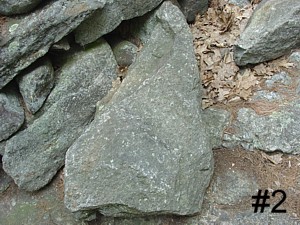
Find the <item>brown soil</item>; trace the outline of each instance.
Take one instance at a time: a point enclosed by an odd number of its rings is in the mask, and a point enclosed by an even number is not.
[[[283,190],[286,194],[286,200],[277,209],[285,209],[290,216],[298,218],[300,217],[300,201],[299,197],[300,191],[300,156],[290,155],[285,155],[279,152],[270,154],[267,154],[261,151],[248,151],[241,149],[236,149],[232,150],[226,149],[219,149],[214,150],[215,168],[214,177],[222,176],[228,170],[240,171],[248,175],[258,183],[259,188],[263,194],[265,190],[269,190],[270,195],[276,190]],[[253,200],[251,195],[236,205],[224,207],[228,209],[250,209],[255,200]],[[271,208],[275,206],[283,196],[279,192],[275,196],[270,198]],[[253,193],[255,196],[257,193]]]

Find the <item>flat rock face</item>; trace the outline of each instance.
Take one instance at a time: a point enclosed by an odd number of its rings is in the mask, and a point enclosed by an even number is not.
[[[294,48],[300,47],[300,7],[299,0],[284,0],[286,1],[278,0],[266,0],[261,2],[251,17],[247,26],[242,33],[238,42],[235,47],[234,55],[236,63],[241,66],[258,63],[277,58],[287,53]]]
[[[1,40],[0,63],[0,89],[6,85],[11,80],[23,69],[27,67],[37,59],[46,54],[52,44],[60,40],[74,29],[95,10],[104,6],[106,0],[92,0],[76,1],[59,0],[52,3],[36,13],[33,13],[19,20],[17,20],[1,33],[7,33]]]
[[[3,157],[3,165],[4,169],[14,180],[19,187],[28,191],[38,190],[49,182],[56,173],[64,164],[64,159],[65,153],[69,147],[79,136],[94,116],[96,102],[106,95],[112,84],[112,80],[116,78],[116,62],[109,45],[103,40],[90,47],[78,52],[63,65],[59,74],[57,74],[58,82],[48,99],[52,104],[48,103],[48,107],[46,112],[32,123],[29,127],[11,138],[6,144],[5,153]]]
[[[33,114],[37,112],[42,106],[54,85],[54,71],[50,60],[46,59],[44,61],[30,69],[18,79],[19,88],[25,102],[27,109]]]
[[[135,62],[130,68],[127,76],[117,91],[107,105],[99,104],[99,108],[94,120],[86,130],[69,149],[66,156],[65,187],[65,204],[72,212],[96,210],[107,216],[123,216],[169,214],[187,215],[196,213],[200,211],[204,193],[212,174],[212,154],[208,136],[205,131],[205,125],[202,119],[200,108],[200,89],[196,86],[199,81],[199,74],[193,50],[191,33],[180,10],[169,2],[165,2],[152,16],[157,18],[158,22],[154,28],[150,39]]]
[[[113,1],[107,1],[103,9],[98,10],[90,17],[83,22],[75,31],[75,36],[76,42],[82,45],[85,45],[92,42],[96,40],[100,37],[110,32],[116,28],[123,20],[127,20],[136,17],[141,16],[150,11],[159,5],[163,0],[150,0],[152,1],[144,0],[129,0],[125,1],[121,0],[115,0]]]
[[[23,123],[25,118],[24,115],[24,111],[20,104],[18,99],[16,95],[12,92],[11,91],[7,91],[5,92],[0,92],[0,141],[4,140],[8,138],[20,128]]]
[[[9,16],[23,13],[27,13],[29,12],[41,2],[43,1],[41,0],[1,0],[0,3],[0,14]]]
[[[234,130],[234,134],[224,134],[224,145],[227,147],[231,147],[235,145],[242,145],[246,149],[252,150],[253,149],[258,149],[270,152],[278,150],[287,153],[300,154],[300,139],[299,141],[300,131],[299,125],[300,117],[300,104],[298,100],[287,105],[281,110],[266,116],[256,114],[254,110],[245,108],[243,108],[238,111],[237,120],[233,124],[231,128]]]

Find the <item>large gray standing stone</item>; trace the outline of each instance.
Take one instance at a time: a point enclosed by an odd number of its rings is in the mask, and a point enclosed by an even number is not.
[[[20,128],[23,123],[25,118],[24,115],[24,111],[19,102],[18,98],[14,92],[10,91],[6,91],[4,92],[0,92],[0,141],[4,140],[8,138]]]
[[[224,141],[223,145],[227,147],[232,147],[236,145],[242,145],[246,149],[252,150],[253,149],[258,149],[270,152],[278,150],[287,153],[300,154],[300,129],[299,125],[300,119],[300,102],[296,101],[284,106],[281,110],[273,112],[271,115],[257,115],[253,109],[243,108],[238,111],[236,122],[235,120],[231,128],[234,132],[230,134],[224,134]]]
[[[204,194],[212,174],[212,154],[206,127],[201,114],[200,103],[199,73],[193,50],[192,37],[183,15],[180,10],[169,2],[164,2],[161,7],[152,15],[159,21],[154,28],[150,39],[143,49],[135,63],[130,66],[128,74],[118,90],[106,105],[99,104],[99,108],[94,120],[86,130],[69,149],[66,156],[65,175],[65,205],[74,212],[99,210],[103,215],[116,217],[121,216],[169,214],[187,215],[196,213],[200,211]]]
[[[52,3],[36,13],[33,13],[21,19],[10,25],[7,31],[4,30],[2,33],[8,33],[1,39],[0,63],[0,89],[16,76],[20,71],[28,66],[41,56],[45,55],[52,44],[60,40],[74,29],[95,10],[104,6],[106,0],[76,0],[72,1],[64,0],[59,0]],[[6,29],[2,25],[0,29]]]
[[[54,85],[54,71],[50,59],[45,59],[44,61],[30,69],[18,79],[19,88],[25,102],[27,109],[33,114],[37,112],[42,106]]]
[[[109,33],[117,27],[123,20],[127,20],[136,17],[141,16],[150,11],[159,5],[163,0],[154,0],[150,1],[146,0],[129,0],[125,1],[121,0],[114,0],[112,1],[107,1],[103,9],[98,10],[90,17],[83,22],[75,31],[75,38],[77,43],[84,45],[90,43],[94,41],[105,34]]]
[[[18,14],[27,13],[29,12],[37,6],[43,0],[1,0],[0,3],[0,14],[9,16]]]
[[[294,48],[300,47],[300,7],[299,0],[264,0],[259,5],[251,17],[247,26],[241,34],[240,39],[236,45],[234,52],[235,62],[241,66],[248,64],[253,64],[277,58],[287,53]]]
[[[26,129],[9,139],[6,144],[5,153],[3,157],[3,165],[4,169],[14,180],[19,187],[31,191],[38,190],[49,182],[56,173],[64,164],[64,159],[65,153],[70,146],[80,135],[88,123],[92,120],[94,115],[96,102],[106,95],[112,86],[112,80],[116,78],[116,62],[108,44],[102,40],[92,46],[88,47],[83,51],[76,52],[62,67],[60,73],[56,75],[59,79],[57,84],[48,99],[51,103],[48,109]]]

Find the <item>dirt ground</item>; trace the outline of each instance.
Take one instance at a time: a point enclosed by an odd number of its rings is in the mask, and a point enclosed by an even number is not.
[[[296,218],[300,218],[300,201],[299,197],[300,191],[300,156],[288,155],[277,152],[278,153],[267,154],[261,151],[248,151],[241,149],[216,149],[214,151],[215,167],[214,176],[216,177],[220,176],[227,171],[232,170],[241,171],[247,174],[257,182],[260,189],[264,192],[264,190],[268,190],[271,196],[273,191],[281,189],[286,192],[286,199],[278,208],[279,210],[284,208],[289,215]],[[254,201],[250,196],[238,204],[231,207],[232,209],[236,208],[241,209],[249,209]],[[283,196],[279,193],[272,197],[270,199],[271,208],[275,206]],[[253,193],[255,196],[257,193]]]

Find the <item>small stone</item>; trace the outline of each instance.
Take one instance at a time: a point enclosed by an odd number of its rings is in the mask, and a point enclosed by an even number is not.
[[[49,95],[54,84],[54,71],[50,59],[44,59],[43,62],[39,61],[39,63],[34,65],[28,69],[27,69],[25,73],[17,79],[19,86],[20,91],[22,95],[27,108],[32,114],[36,113],[42,106],[48,95]]]
[[[130,42],[125,40],[114,45],[112,48],[114,55],[119,66],[126,67],[130,66],[135,60],[136,59],[138,47]]]

